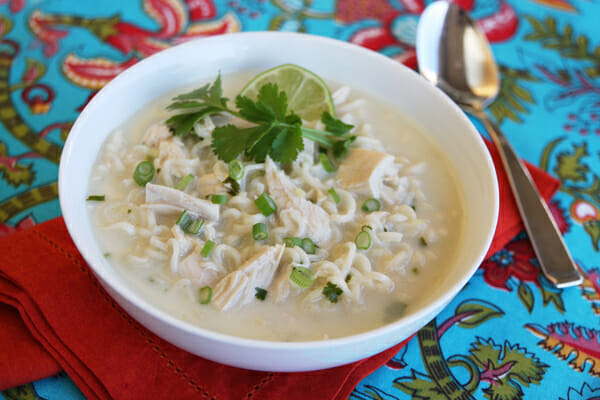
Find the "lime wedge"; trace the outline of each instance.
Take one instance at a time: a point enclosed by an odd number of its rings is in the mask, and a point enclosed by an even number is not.
[[[319,120],[325,110],[334,116],[334,106],[330,91],[324,81],[312,72],[308,70],[293,64],[286,64],[278,66],[263,72],[254,77],[242,90],[240,94],[253,100],[256,100],[260,88],[267,83],[274,83],[278,85],[279,90],[285,91],[288,101],[288,109],[293,111],[303,119],[308,121]]]

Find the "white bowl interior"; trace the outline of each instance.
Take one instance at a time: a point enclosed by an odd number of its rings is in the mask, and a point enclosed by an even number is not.
[[[286,371],[319,369],[354,361],[384,349],[404,339],[426,323],[450,301],[476,270],[489,246],[495,227],[498,209],[498,192],[493,164],[478,133],[459,108],[438,90],[412,71],[381,55],[343,42],[309,35],[267,32],[256,32],[229,35],[197,40],[166,50],[139,63],[116,78],[95,96],[79,117],[69,136],[62,155],[59,174],[59,188],[61,209],[71,236],[100,281],[123,307],[144,325],[167,340],[191,352],[213,360],[247,368]],[[390,103],[424,129],[444,151],[455,169],[464,194],[467,217],[462,247],[451,273],[414,306],[411,313],[396,323],[359,335],[325,341],[296,343],[278,343],[237,338],[205,330],[176,319],[155,308],[131,290],[104,257],[95,239],[85,200],[88,194],[88,179],[99,150],[110,133],[127,121],[148,103],[176,88],[211,79],[220,71],[223,75],[248,70],[262,70],[285,63],[296,63],[313,71],[322,77],[346,84],[372,94]]]

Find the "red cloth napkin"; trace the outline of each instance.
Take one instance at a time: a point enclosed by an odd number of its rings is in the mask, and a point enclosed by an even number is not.
[[[332,369],[301,373],[274,373],[250,371],[222,365],[196,357],[162,340],[137,323],[118,306],[99,285],[69,237],[62,219],[58,218],[0,240],[0,302],[13,307],[18,313],[0,303],[0,390],[54,374],[60,369],[64,369],[88,399],[197,398],[203,399],[244,398],[278,399],[283,398],[346,399],[359,381],[389,360],[407,341],[370,358]],[[498,173],[501,199],[499,223],[489,255],[501,248],[522,229],[516,207],[496,153],[492,151]],[[527,165],[544,199],[549,199],[558,188],[559,182],[535,167]]]

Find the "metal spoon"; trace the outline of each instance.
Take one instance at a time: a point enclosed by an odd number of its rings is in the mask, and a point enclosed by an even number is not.
[[[490,134],[500,154],[523,221],[544,274],[558,288],[582,284],[582,278],[569,254],[558,229],[548,209],[515,151],[498,127],[489,118],[483,110],[498,96],[500,85],[498,69],[486,37],[472,21],[464,11],[454,4],[443,1],[436,1],[427,7],[421,16],[418,26],[416,44],[418,63],[421,74],[445,92],[466,111],[478,118]]]

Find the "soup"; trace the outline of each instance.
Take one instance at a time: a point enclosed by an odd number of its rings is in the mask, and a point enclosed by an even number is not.
[[[352,126],[350,133],[355,137],[344,155],[335,159],[314,142],[303,138],[303,148],[292,163],[277,163],[268,156],[258,162],[242,157],[228,163],[216,156],[212,138],[213,129],[233,123],[246,127],[243,121],[226,114],[209,116],[197,122],[189,135],[175,137],[165,122],[172,114],[165,109],[173,96],[159,99],[110,136],[102,148],[91,177],[89,192],[91,196],[104,196],[104,201],[89,201],[90,215],[106,257],[138,293],[157,307],[178,318],[207,329],[241,337],[278,341],[309,341],[346,336],[368,331],[399,319],[453,264],[463,231],[464,207],[452,167],[441,152],[409,118],[372,96],[329,81],[338,119]],[[224,91],[230,98],[251,78],[250,73],[223,77]],[[156,170],[150,181],[141,183],[134,172],[144,162]],[[323,122],[302,122],[305,127],[322,131]]]

